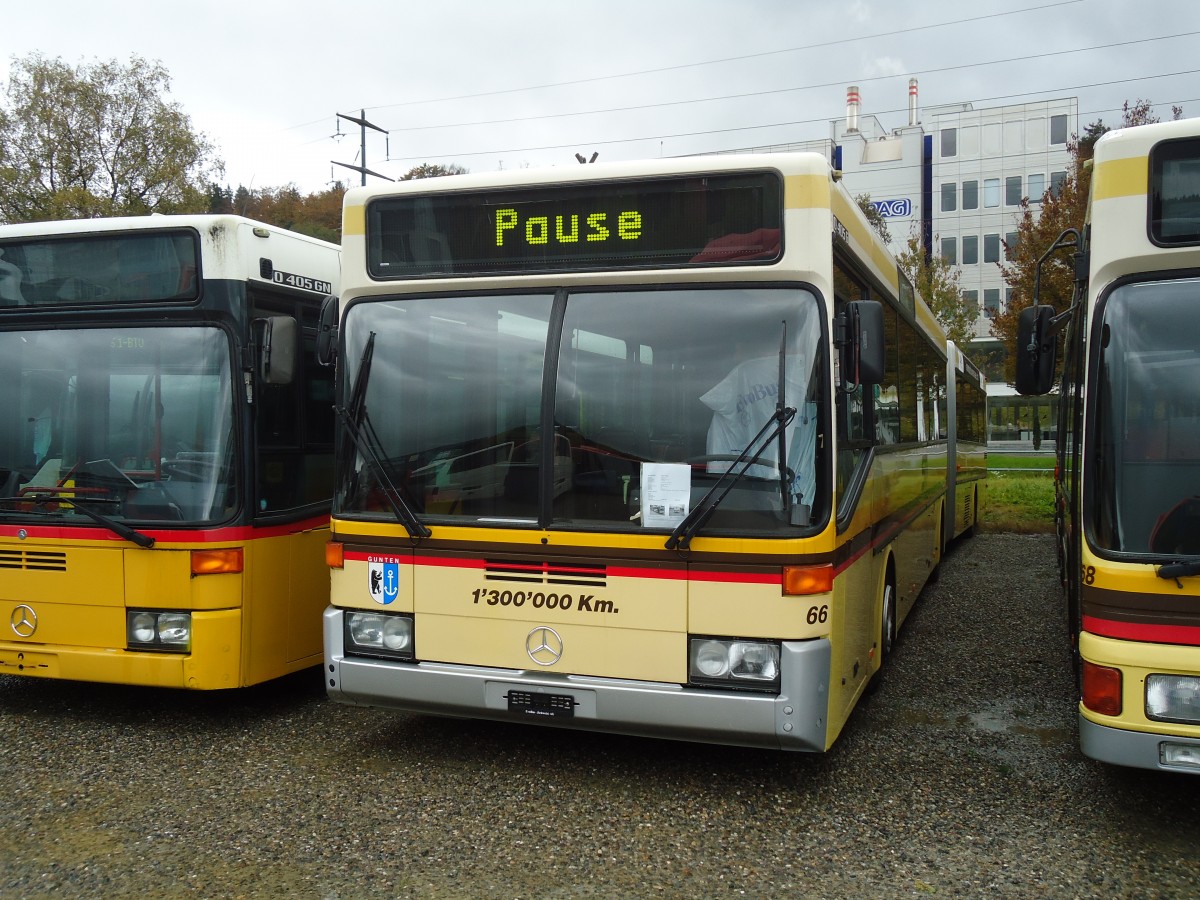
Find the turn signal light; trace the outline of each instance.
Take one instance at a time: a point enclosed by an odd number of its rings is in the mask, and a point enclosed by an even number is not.
[[[832,564],[818,566],[788,566],[783,568],[783,592],[784,596],[793,595],[806,595],[831,592],[833,586],[834,572]]]
[[[1122,676],[1119,669],[1101,666],[1083,660],[1082,669],[1082,702],[1087,709],[1102,715],[1117,716],[1122,713]]]
[[[344,544],[339,541],[328,541],[325,546],[325,560],[328,567],[332,569],[340,569],[344,568]]]
[[[191,574],[194,576],[212,574],[220,574],[241,573],[243,569],[243,548],[223,548],[221,549],[195,550],[191,552]]]

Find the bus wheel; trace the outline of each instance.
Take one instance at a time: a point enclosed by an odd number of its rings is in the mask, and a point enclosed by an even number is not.
[[[895,593],[893,585],[889,582],[885,587],[883,599],[883,606],[881,630],[880,668],[882,669],[892,654],[896,637],[896,614]]]
[[[879,647],[879,667],[872,676],[866,690],[870,695],[877,692],[883,680],[885,668],[893,651],[896,638],[896,608],[894,587],[890,579],[885,586],[882,602]]]

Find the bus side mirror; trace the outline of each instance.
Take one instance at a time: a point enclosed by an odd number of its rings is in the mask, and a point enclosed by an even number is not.
[[[283,385],[290,384],[294,378],[298,329],[296,319],[290,316],[274,316],[260,320],[262,331],[260,342],[259,357],[260,374],[263,382],[269,384]]]
[[[1024,308],[1019,315],[1015,356],[1015,386],[1018,393],[1025,396],[1046,394],[1052,389],[1057,360],[1057,329],[1054,322],[1055,310],[1049,304]]]
[[[337,351],[339,306],[337,297],[329,294],[322,303],[319,317],[316,350],[316,358],[318,363],[323,366],[328,366],[334,363]]]
[[[851,386],[880,384],[883,380],[885,360],[883,307],[878,301],[854,301],[846,305],[844,314],[844,333],[841,345],[843,382]]]

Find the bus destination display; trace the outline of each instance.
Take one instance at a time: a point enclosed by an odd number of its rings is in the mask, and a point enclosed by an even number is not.
[[[438,193],[384,197],[369,204],[367,215],[368,264],[371,275],[380,279],[610,269],[759,264],[777,261],[781,254],[782,183],[773,173],[743,173],[537,187],[473,193]]]

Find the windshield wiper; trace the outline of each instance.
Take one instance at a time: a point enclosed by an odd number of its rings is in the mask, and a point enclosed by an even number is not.
[[[43,502],[47,499],[57,503],[67,503],[78,512],[123,538],[143,548],[151,548],[155,543],[155,538],[82,505],[73,498],[58,492],[74,490],[73,488],[44,487],[30,490],[25,495],[0,498],[0,502]]]
[[[785,517],[788,517],[792,504],[791,490],[792,484],[788,477],[787,456],[786,426],[778,428],[778,462],[780,478],[781,500]],[[778,361],[778,371],[776,417],[781,416],[785,406],[786,365],[787,321],[785,318],[782,322],[782,330]],[[796,413],[793,408],[793,418]]]
[[[787,517],[792,501],[786,447],[786,429],[797,413],[796,408],[785,406],[786,351],[787,347],[787,319],[782,322],[781,340],[778,356],[778,381],[776,395],[777,399],[775,411],[760,430],[722,474],[717,481],[673,531],[665,545],[667,549],[688,549],[690,541],[737,483],[757,461],[773,440],[778,439],[778,463],[783,511]],[[776,426],[752,457],[747,460],[749,452],[773,424]],[[739,464],[743,464],[741,469],[734,474],[720,494],[715,493]]]
[[[676,527],[668,538],[665,545],[667,549],[688,549],[691,540],[733,488],[757,462],[769,445],[793,420],[798,410],[792,407],[778,407],[763,426],[690,512]],[[751,456],[751,451],[761,440],[761,445]],[[781,460],[780,467],[786,469]],[[724,489],[717,493],[724,484]]]
[[[1200,575],[1200,561],[1177,562],[1161,565],[1156,572],[1159,578],[1175,580],[1178,587],[1183,588],[1180,578]]]
[[[412,538],[428,538],[432,533],[418,518],[395,485],[391,468],[383,461],[382,446],[370,422],[366,409],[366,391],[374,350],[375,332],[371,332],[363,352],[358,372],[347,407],[334,407],[353,443],[366,462],[374,468],[381,484],[383,494],[397,519]]]

